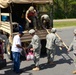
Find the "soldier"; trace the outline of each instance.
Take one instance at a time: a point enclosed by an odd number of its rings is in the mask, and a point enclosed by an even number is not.
[[[45,28],[49,29],[50,27],[50,19],[48,15],[47,14],[43,14],[41,17],[41,22],[44,27],[45,25]]]
[[[31,43],[29,45],[28,48],[31,48],[30,50],[33,50],[34,53],[34,63],[35,63],[35,68],[33,68],[33,70],[37,71],[41,69],[39,68],[39,58],[40,58],[40,52],[41,52],[41,42],[40,42],[40,38],[38,37],[38,35],[35,34],[35,30],[34,29],[29,30],[29,32],[32,37]],[[31,48],[32,47],[32,48]]]
[[[76,68],[76,28],[74,31],[74,37],[72,42],[69,47],[68,51],[72,50],[73,49],[74,62]],[[72,74],[76,74],[76,70],[72,72],[74,73]]]
[[[36,11],[33,6],[30,6],[28,10],[26,12],[25,16],[27,23],[26,24],[26,28],[30,27],[29,28],[31,29],[36,28],[36,18],[37,14]]]
[[[48,59],[47,63],[50,64],[56,64],[54,62],[54,58],[56,50],[56,45],[61,46],[62,46],[62,43],[60,41],[62,40],[58,40],[58,39],[55,34],[57,30],[55,29],[57,28],[52,28],[51,31],[51,33],[47,34],[46,38],[46,42],[47,54],[47,59]]]

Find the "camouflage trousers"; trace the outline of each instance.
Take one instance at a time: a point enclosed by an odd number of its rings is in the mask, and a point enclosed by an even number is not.
[[[56,50],[47,49],[47,57],[48,61],[46,62],[53,62],[54,61],[55,51]]]
[[[35,66],[39,67],[39,63],[40,55],[40,49],[36,49],[34,52],[34,60]]]
[[[76,54],[73,54],[74,60],[74,64],[76,69]]]

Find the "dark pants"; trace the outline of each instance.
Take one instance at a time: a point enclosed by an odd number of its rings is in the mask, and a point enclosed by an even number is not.
[[[13,67],[15,72],[19,72],[20,70],[19,71],[20,65],[20,53],[18,52],[12,52],[13,60],[13,64],[14,62]]]
[[[30,24],[27,20],[26,26],[26,29],[34,29],[36,26],[36,18],[34,17],[29,17],[29,18],[31,21],[31,22]]]

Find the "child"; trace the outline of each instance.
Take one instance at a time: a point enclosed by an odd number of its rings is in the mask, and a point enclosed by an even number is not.
[[[76,66],[76,28],[74,31],[74,37],[72,42],[69,47],[68,51],[72,50],[73,49],[74,60],[75,68]],[[76,74],[76,70],[72,72],[74,73],[72,74]]]

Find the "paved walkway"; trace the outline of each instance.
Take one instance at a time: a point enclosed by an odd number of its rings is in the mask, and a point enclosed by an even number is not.
[[[59,19],[57,20],[52,20],[55,22],[61,22],[64,21],[62,22],[69,21],[76,21],[76,19]]]
[[[25,61],[25,60],[21,62],[21,64],[20,68],[24,70],[24,72],[20,74],[16,74],[11,70],[12,66],[12,62],[8,59],[6,54],[5,53],[5,57],[7,61],[7,66],[1,70],[0,71],[0,75],[73,75],[72,73],[73,69],[74,71],[75,69],[74,65],[73,62],[72,58],[73,60],[73,55],[72,51],[68,52],[70,53],[68,54],[66,49],[64,48],[61,50],[60,51],[58,47],[57,46],[57,50],[55,58],[56,65],[49,65],[45,62],[47,62],[47,58],[46,55],[41,57],[40,60],[40,66],[41,70],[39,71],[32,71],[33,65],[34,67],[33,61]],[[58,32],[58,34],[63,40],[66,44],[67,45],[69,45],[71,42],[73,38],[73,31],[76,27],[71,27],[73,28],[68,28],[58,29],[57,34]]]

